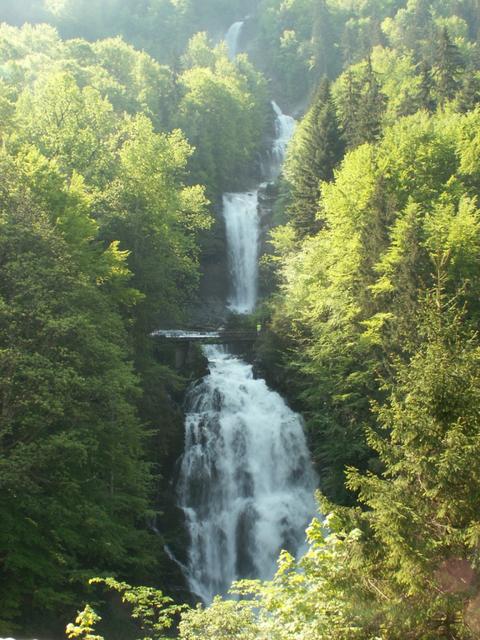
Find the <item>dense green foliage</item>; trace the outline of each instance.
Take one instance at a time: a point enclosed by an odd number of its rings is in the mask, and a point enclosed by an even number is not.
[[[379,397],[378,378],[388,365],[385,359],[390,352],[404,351],[407,338],[414,332],[416,309],[425,292],[443,274],[445,286],[452,294],[459,288],[464,288],[461,298],[467,301],[473,318],[478,312],[478,211],[476,205],[477,182],[470,173],[465,160],[473,152],[467,138],[480,124],[479,110],[463,115],[441,113],[433,117],[423,112],[405,118],[387,130],[379,145],[363,145],[347,154],[332,183],[323,183],[318,221],[322,229],[298,248],[290,246],[283,262],[283,294],[275,303],[273,326],[281,335],[287,332],[291,343],[288,367],[296,373],[298,391],[307,409],[326,490],[337,499],[343,494],[342,470],[346,464],[365,465],[368,461],[369,451],[364,438],[364,425],[373,421],[368,399]],[[282,246],[287,229],[275,233],[277,245]]]
[[[105,246],[95,241],[97,226],[91,216],[91,206],[80,177],[76,175],[67,187],[56,166],[33,148],[23,148],[15,157],[3,151],[1,161],[1,343],[2,398],[0,483],[1,487],[0,527],[2,620],[14,617],[27,605],[34,610],[62,606],[71,598],[65,588],[67,582],[80,582],[89,571],[108,569],[113,562],[122,567],[139,567],[153,561],[146,532],[138,525],[148,506],[149,474],[142,457],[142,431],[135,409],[140,387],[129,360],[130,351],[120,309],[135,302],[128,288],[129,273],[125,256],[115,244]]]
[[[381,24],[396,48],[374,45],[366,59],[352,64],[336,79],[329,95],[324,81],[291,144],[284,175],[283,193],[286,225],[275,230],[272,239],[278,253],[273,260],[282,291],[271,304],[273,334],[264,342],[264,355],[275,369],[280,383],[287,378],[289,395],[306,412],[319,462],[323,490],[334,500],[352,500],[345,488],[344,469],[349,463],[361,468],[377,465],[364,436],[365,426],[375,427],[369,400],[383,397],[378,379],[388,373],[390,354],[404,352],[407,341],[416,332],[414,319],[419,301],[444,269],[447,289],[452,294],[459,288],[473,319],[478,312],[476,233],[478,187],[474,130],[480,124],[477,106],[480,95],[472,89],[479,74],[477,43],[466,29],[460,29],[461,17],[452,11],[448,14],[434,3],[424,16],[416,4],[412,3]],[[342,140],[348,153],[339,164]],[[277,349],[285,370],[278,366]]]
[[[13,3],[9,0],[0,9],[0,19],[12,24],[21,25],[24,21],[35,22],[47,22],[57,27],[64,38],[72,38],[79,37],[91,41],[120,35],[139,49],[144,49],[163,63],[176,67],[186,48],[188,40],[196,33],[208,30],[216,36],[223,36],[226,27],[239,16],[244,15],[253,9],[257,0],[207,0],[200,2],[192,0],[19,0]]]
[[[266,87],[264,79],[252,66],[244,55],[238,57],[235,64],[228,59],[226,47],[222,45],[213,47],[206,34],[202,32],[191,38],[183,59],[185,70],[179,78],[182,94],[178,107],[178,116],[175,120],[198,150],[192,161],[192,173],[216,192],[239,189],[256,175],[252,159],[261,150],[269,115]]]
[[[200,241],[212,223],[206,193],[214,200],[222,190],[238,187],[255,174],[250,161],[261,148],[269,120],[265,81],[244,56],[232,65],[223,45],[214,46],[204,32],[190,38],[199,26],[198,6],[159,2],[139,14],[139,3],[30,2],[1,6],[1,17],[15,24],[48,20],[74,39],[62,40],[53,25],[0,26],[1,237],[0,241],[1,303],[0,554],[0,633],[12,632],[18,619],[24,629],[59,620],[78,598],[87,577],[107,571],[142,582],[161,572],[162,542],[148,527],[162,503],[162,470],[178,452],[181,435],[180,411],[172,398],[184,383],[170,367],[170,354],[158,355],[148,334],[159,327],[181,323],[195,297],[199,277]],[[182,50],[157,52],[161,63],[117,36],[135,30],[134,43],[153,45],[159,36],[150,30],[153,10],[156,23],[170,35],[174,20],[179,37],[166,39]],[[213,2],[209,19],[219,19]]]
[[[315,233],[318,229],[317,213],[321,182],[331,180],[335,169],[344,154],[344,146],[328,80],[323,80],[309,110],[298,127],[292,144],[289,149],[289,157],[284,171],[289,193],[288,212],[297,237],[301,238]]]
[[[401,54],[397,64],[404,66],[412,54],[414,66],[423,62],[438,73],[441,56],[451,56],[447,40],[460,48],[468,67],[479,57],[472,43],[479,40],[479,0],[468,0],[464,2],[416,0],[371,0],[367,2],[338,0],[259,0],[256,19],[251,23],[253,58],[274,82],[277,92],[296,107],[308,90],[313,90],[324,75],[333,80],[344,70],[365,60],[375,47],[397,50]],[[459,72],[461,68],[453,58],[449,63]],[[449,81],[450,85],[460,82],[460,74]]]
[[[142,0],[26,0],[0,6],[0,18],[16,26],[0,26],[0,633],[62,626],[93,575],[112,575],[134,582],[161,582],[163,541],[147,527],[161,504],[162,471],[172,455],[179,420],[171,397],[183,384],[163,354],[154,353],[149,334],[154,328],[181,323],[197,290],[202,244],[212,221],[208,206],[225,190],[240,189],[255,177],[269,127],[268,93],[293,107],[310,103],[291,144],[281,182],[277,215],[284,223],[273,230],[269,272],[278,288],[261,312],[266,324],[257,351],[271,378],[305,416],[320,479],[323,523],[314,522],[308,531],[309,549],[298,563],[284,552],[274,581],[237,584],[241,598],[181,612],[162,592],[107,580],[155,639],[181,615],[180,638],[339,640],[472,640],[480,634],[478,551],[480,535],[480,397],[478,324],[480,319],[480,7],[478,1],[370,0],[366,2],[337,0]],[[221,37],[230,23],[247,15],[243,43],[249,54],[230,61]],[[68,629],[70,637],[92,640],[97,616],[89,606]]]
[[[323,98],[323,119],[313,118],[320,101],[316,96],[291,145],[283,183],[285,226],[275,229],[271,237],[277,253],[272,260],[281,289],[270,302],[271,331],[265,338],[261,350],[277,380],[306,416],[320,475],[321,490],[334,504],[323,506],[334,513],[328,523],[331,535],[323,542],[318,533],[310,540],[315,569],[302,559],[302,577],[290,568],[290,560],[284,560],[274,583],[252,588],[261,603],[261,617],[252,616],[252,637],[282,638],[282,631],[263,630],[272,612],[276,620],[286,616],[298,638],[472,638],[478,635],[476,536],[479,508],[475,463],[478,441],[478,381],[476,377],[478,347],[480,228],[478,164],[478,131],[480,127],[478,45],[474,6],[411,2],[380,21],[384,36],[378,42],[368,36],[366,50],[354,46],[355,55],[332,85],[332,99]],[[215,614],[194,613],[189,638],[209,634]],[[347,153],[332,173],[332,162],[340,142],[334,131],[340,131]],[[335,503],[363,507],[341,509]],[[246,615],[243,602],[237,615]],[[224,603],[217,603],[219,617]]]

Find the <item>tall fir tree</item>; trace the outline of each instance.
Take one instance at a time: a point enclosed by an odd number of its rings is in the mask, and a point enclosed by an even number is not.
[[[416,50],[421,42],[424,40],[431,28],[432,20],[432,4],[431,0],[415,0],[413,12],[413,21],[412,30],[413,40],[411,44],[412,49]]]
[[[385,109],[386,99],[380,88],[376,75],[373,69],[370,57],[368,57],[366,72],[364,79],[364,90],[362,93],[358,108],[356,132],[357,143],[374,142],[379,139],[382,129],[382,120]]]
[[[477,335],[468,326],[465,315],[458,310],[456,301],[445,297],[441,275],[438,285],[431,293],[418,321],[415,354],[408,363],[397,362],[388,400],[376,409],[381,430],[379,434],[369,433],[369,442],[377,451],[383,464],[381,476],[350,471],[350,487],[359,491],[360,499],[370,509],[364,514],[374,538],[371,550],[376,558],[372,579],[381,593],[388,593],[390,602],[397,601],[396,612],[383,602],[385,618],[394,616],[395,632],[387,638],[426,638],[462,639],[478,637],[472,633],[478,625],[478,544],[480,529],[478,514],[478,497],[480,490],[478,459],[480,448],[478,412],[480,396],[480,348]]]
[[[342,108],[340,116],[340,122],[342,130],[342,136],[348,149],[353,148],[359,144],[357,125],[357,120],[359,107],[361,100],[361,85],[350,69],[348,69],[345,78],[346,87],[345,98],[342,102]]]
[[[433,95],[434,89],[434,84],[432,80],[432,70],[426,61],[422,60],[418,67],[418,72],[420,79],[418,101],[419,107],[433,113],[435,109],[436,105]]]
[[[465,113],[475,108],[480,102],[480,74],[475,74],[472,70],[472,72],[465,74],[461,87],[458,92],[456,101],[458,110],[463,113]]]
[[[291,164],[290,180],[291,184],[291,199],[288,209],[292,225],[295,229],[298,239],[313,234],[319,229],[319,223],[316,218],[319,207],[320,187],[322,181],[328,181],[332,179],[334,169],[342,157],[344,150],[344,146],[340,134],[335,108],[331,96],[329,79],[323,78],[311,108],[304,120],[299,131],[300,145]]]
[[[436,88],[439,106],[443,108],[447,101],[453,99],[461,83],[462,75],[465,65],[462,55],[458,47],[452,41],[446,28],[440,31],[434,53],[433,76],[436,82]]]

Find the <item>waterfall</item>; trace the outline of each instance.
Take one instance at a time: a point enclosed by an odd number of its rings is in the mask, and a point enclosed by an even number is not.
[[[243,314],[250,313],[254,310],[257,299],[258,264],[260,237],[260,218],[258,210],[259,189],[265,185],[260,185],[258,189],[244,193],[228,193],[223,195],[223,215],[225,223],[229,265],[232,292],[229,299],[229,307],[232,311]],[[275,115],[275,137],[270,155],[270,162],[265,172],[270,180],[276,180],[280,174],[287,147],[295,129],[296,121],[290,116],[283,114],[277,103],[271,102]]]
[[[271,165],[268,172],[269,179],[274,180],[278,178],[281,172],[282,165],[285,159],[287,147],[295,131],[296,123],[294,118],[283,113],[277,103],[272,101],[272,107],[276,116],[275,121],[275,137],[271,157]]]
[[[253,312],[256,303],[257,293],[259,247],[260,230],[258,208],[258,190],[246,193],[228,193],[223,196],[223,214],[225,222],[232,291],[229,301],[229,306],[232,311],[243,314]]]
[[[204,348],[210,364],[210,374],[192,388],[187,398],[186,443],[178,488],[179,502],[185,513],[191,540],[187,576],[191,590],[208,603],[218,594],[225,594],[233,580],[246,577],[269,579],[275,573],[276,561],[281,548],[296,554],[303,548],[306,526],[315,513],[314,495],[315,479],[300,417],[288,408],[281,396],[269,389],[264,380],[254,378],[251,366],[216,345]]]
[[[225,36],[225,41],[227,45],[228,50],[230,59],[233,60],[236,56],[238,52],[238,45],[241,32],[244,25],[244,21],[238,21],[231,25],[227,32]]]
[[[270,390],[264,380],[254,378],[251,365],[232,355],[222,346],[209,346],[203,348],[209,363],[210,373],[190,390],[186,400],[185,451],[182,459],[177,489],[179,506],[183,509],[190,537],[188,564],[185,572],[191,590],[207,604],[218,594],[225,594],[234,580],[249,577],[268,579],[274,575],[278,554],[284,548],[297,555],[305,545],[305,528],[316,512],[314,497],[316,481],[300,417],[290,410],[280,395]],[[260,220],[258,208],[259,188],[245,193],[227,193],[222,197],[232,290],[229,302],[230,309],[238,313],[249,313],[254,310],[257,296]],[[271,154],[269,173],[274,180],[279,175],[287,146],[295,127],[294,119],[283,114],[276,103],[272,103],[276,118],[276,136]],[[240,27],[229,29],[233,44],[229,43],[230,51],[234,53]]]

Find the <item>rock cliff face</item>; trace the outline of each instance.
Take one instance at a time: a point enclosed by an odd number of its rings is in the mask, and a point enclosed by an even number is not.
[[[221,206],[217,206],[214,211],[215,217],[215,223],[204,246],[201,262],[201,277],[197,301],[192,301],[191,318],[192,326],[205,327],[216,327],[225,322],[228,312],[226,305],[229,288],[228,259],[227,255],[225,223],[222,215]]]
[[[269,579],[274,575],[280,550],[286,549],[296,556],[303,549],[306,526],[316,512],[314,496],[316,481],[300,416],[292,411],[278,393],[269,389],[265,381],[254,376],[253,367],[240,357],[234,345],[215,344],[203,347],[210,373],[190,388],[186,398],[185,447],[176,484],[178,503],[183,511],[189,539],[187,559],[180,560],[191,591],[208,605],[218,594],[226,594],[233,581],[243,578]],[[278,182],[287,147],[295,128],[295,119],[282,113],[278,105],[272,101],[273,134],[264,157],[259,160],[258,183],[244,192],[223,194],[221,210],[216,211],[216,224],[204,252],[202,264],[203,275],[199,297],[201,304],[192,305],[192,320],[199,327],[218,326],[226,322],[230,330],[253,323],[253,335],[257,336],[254,315],[259,297],[269,292],[271,282],[259,283],[259,257],[269,250],[268,233],[271,227]],[[237,50],[241,23],[235,23],[228,33],[229,48],[232,58]]]
[[[201,277],[197,298],[193,300],[188,323],[193,327],[215,328],[226,323],[231,313],[226,302],[231,294],[231,266],[229,262],[227,244],[227,233],[223,211],[222,199],[220,195],[213,211],[215,221],[204,240],[201,261]],[[258,190],[258,216],[259,220],[258,253],[259,257],[271,253],[272,249],[268,241],[268,234],[275,224],[273,211],[278,194],[278,180],[286,144],[284,139],[282,148],[277,150],[279,157],[275,158],[275,146],[278,141],[278,117],[272,109],[271,124],[271,136],[265,140],[265,153],[255,161],[255,170],[259,187],[246,183],[245,188]],[[258,287],[258,297],[261,299],[272,291],[272,283],[260,276]]]
[[[217,207],[215,213],[215,223],[202,257],[201,264],[201,277],[197,301],[193,301],[189,321],[190,326],[205,328],[215,328],[226,323],[230,312],[226,303],[230,293],[230,271],[227,248],[225,222],[221,212],[221,208]],[[258,191],[258,212],[260,224],[259,241],[259,248],[258,252],[260,256],[271,253],[272,249],[268,241],[268,235],[274,225],[273,214],[273,209],[278,192],[277,187],[272,183],[264,183]],[[271,282],[260,277],[258,293],[260,299],[271,292]]]

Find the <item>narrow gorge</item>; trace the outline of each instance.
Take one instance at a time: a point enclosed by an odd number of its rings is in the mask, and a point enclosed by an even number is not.
[[[302,419],[290,409],[279,394],[269,389],[264,380],[255,378],[251,365],[230,352],[227,346],[210,345],[203,348],[208,361],[209,374],[191,388],[186,400],[187,407],[185,452],[182,459],[180,477],[177,488],[180,506],[185,514],[190,540],[186,577],[192,593],[208,604],[217,595],[225,595],[233,581],[243,578],[270,579],[274,574],[279,553],[283,548],[297,556],[305,546],[305,530],[316,511],[314,496],[316,481],[304,432]],[[280,174],[288,143],[295,129],[295,120],[282,112],[276,103],[272,102],[275,119],[275,138],[264,169],[264,182],[244,193],[227,193],[222,197],[230,278],[229,310],[236,314],[250,314],[256,309],[261,225],[259,210],[259,196]],[[226,38],[231,57],[235,56],[243,23],[237,22],[227,32]]]

